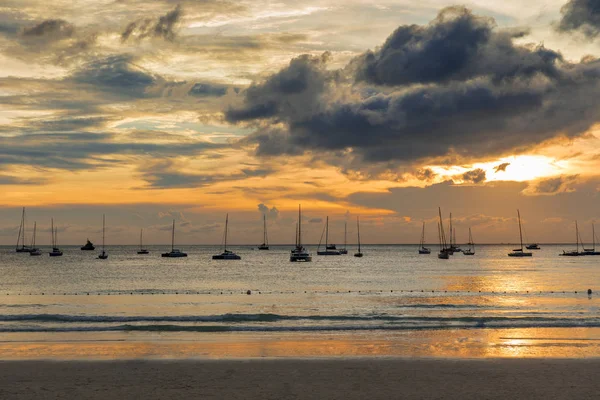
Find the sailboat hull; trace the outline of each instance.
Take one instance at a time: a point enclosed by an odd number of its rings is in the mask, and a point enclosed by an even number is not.
[[[42,253],[41,252],[39,249],[34,249],[30,251],[30,256],[41,256]]]
[[[323,251],[317,251],[317,255],[324,256],[336,256],[341,255],[340,251],[334,250],[327,250]]]
[[[258,246],[258,250],[269,250],[269,246],[265,245],[260,245],[262,246]]]
[[[52,257],[58,257],[63,255],[63,252],[61,251],[53,251],[49,253],[49,256]]]
[[[354,257],[360,258],[363,257],[363,253],[361,252],[357,253],[356,254],[355,252]]]
[[[214,255],[213,254],[212,259],[215,260],[241,260],[241,258],[239,255],[232,253],[222,253],[224,254]]]
[[[441,259],[449,259],[449,255],[451,255],[447,252],[442,252],[438,253],[438,258]]]
[[[431,254],[431,250],[427,248],[423,248],[419,249],[419,254]]]
[[[511,257],[532,257],[532,253],[528,252],[511,252],[513,253],[508,253],[508,256]]]
[[[150,254],[149,253],[149,251],[147,250],[141,250],[137,252],[137,254],[144,255]]]
[[[176,258],[187,257],[187,253],[177,252],[171,252],[167,253],[163,253],[162,252],[161,257]]]

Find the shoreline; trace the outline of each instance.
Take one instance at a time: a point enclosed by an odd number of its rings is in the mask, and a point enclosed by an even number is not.
[[[595,399],[600,387],[597,376],[600,371],[600,358],[587,359],[442,359],[367,357],[366,358],[304,359],[174,360],[96,361],[0,361],[0,398],[21,399],[48,398],[75,398],[88,399],[129,398],[160,399],[184,396],[183,398],[276,399],[290,398],[369,399],[412,398],[425,399],[459,399],[472,398],[495,399],[521,398],[528,399]]]

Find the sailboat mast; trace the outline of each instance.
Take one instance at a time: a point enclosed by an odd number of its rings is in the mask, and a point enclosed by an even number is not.
[[[576,220],[576,249],[578,253],[579,245],[579,239],[578,224]]]
[[[328,242],[328,215],[326,218],[326,248],[327,250]]]
[[[32,246],[31,246],[33,250],[35,247],[36,231],[36,224],[38,223],[34,222],[34,227],[32,241]]]
[[[171,250],[173,253],[174,249],[174,239],[175,225],[175,221],[173,218],[172,231],[172,250]]]
[[[441,244],[443,247],[442,249],[446,249],[447,245],[445,237],[445,235],[443,227],[443,222],[441,213],[441,209],[440,207],[438,208],[439,212],[439,232],[440,236]]]
[[[143,247],[142,234],[142,228],[140,231],[140,251],[141,251]]]
[[[595,253],[595,230],[594,225],[592,222],[593,242],[593,250]]]
[[[359,254],[361,250],[360,241],[360,229],[359,222],[359,218],[357,215],[357,224],[358,240],[358,250]]]
[[[301,230],[301,205],[299,205],[299,209],[298,226],[298,247],[300,247],[302,246]]]
[[[224,248],[225,252],[227,250],[227,246],[228,224],[228,214],[226,214],[226,218],[225,233],[224,244]]]
[[[449,222],[449,223],[450,247],[454,246],[453,245],[453,240],[452,236],[453,234],[452,217],[452,213],[450,213]]]
[[[25,236],[26,223],[25,212],[25,208],[23,208],[22,219],[22,223],[23,227],[22,232],[23,233],[22,240],[22,247],[25,248]]]
[[[103,230],[102,245],[102,249],[104,253],[105,247],[105,214],[103,214]]]
[[[19,229],[18,238],[16,247],[18,250],[21,239],[21,235],[23,227],[23,217],[22,217]]]
[[[56,247],[55,240],[55,234],[53,222],[53,218],[51,218],[51,225],[52,243],[52,247],[54,248]]]
[[[518,215],[519,230],[520,234],[520,247],[521,251],[523,251],[523,247],[522,232],[520,216],[520,211],[518,210],[517,209]]]
[[[266,216],[267,215],[263,214],[263,223],[264,227],[263,234],[263,242],[265,245],[268,244],[267,230],[266,225]]]
[[[422,233],[421,237],[420,246],[421,248],[424,247],[424,233],[425,223],[423,220],[422,229]]]
[[[344,236],[344,249],[346,248],[347,242],[347,223],[345,220]]]

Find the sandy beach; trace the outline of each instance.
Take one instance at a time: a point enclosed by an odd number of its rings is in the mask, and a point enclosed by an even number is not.
[[[157,399],[174,398],[263,399],[387,399],[396,398],[429,399],[577,399],[581,400],[597,398],[600,388],[600,359],[502,359],[468,360],[454,359],[339,358],[335,359],[267,359],[233,360],[139,361],[0,361],[0,399],[67,398],[89,399],[130,398]]]

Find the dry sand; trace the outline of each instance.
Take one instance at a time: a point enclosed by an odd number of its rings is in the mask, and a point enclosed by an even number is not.
[[[172,398],[257,399],[471,399],[600,399],[600,359],[479,359],[475,360],[453,359],[332,358],[328,359],[271,359],[156,361],[152,360],[130,361],[0,361],[0,399],[168,399]]]

